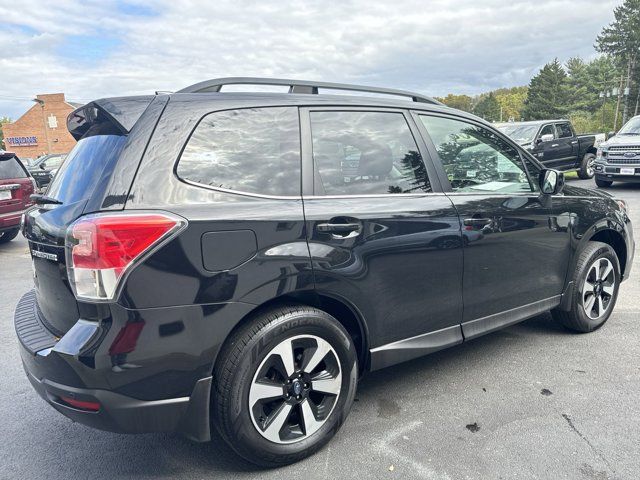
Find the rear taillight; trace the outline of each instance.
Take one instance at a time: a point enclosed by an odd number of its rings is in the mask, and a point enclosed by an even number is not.
[[[77,409],[92,412],[96,412],[100,410],[100,405],[98,402],[78,400],[67,396],[59,396],[60,400],[67,405]]]
[[[175,235],[186,225],[186,221],[179,217],[163,213],[141,213],[137,214],[99,214],[82,217],[68,227],[66,238],[66,261],[70,283],[78,299],[110,301],[116,298],[119,286],[127,272],[148,254]]]

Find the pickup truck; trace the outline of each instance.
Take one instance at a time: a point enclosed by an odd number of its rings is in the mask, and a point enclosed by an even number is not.
[[[594,166],[598,145],[605,141],[605,134],[576,135],[573,127],[568,120],[545,120],[538,121],[499,123],[495,125],[500,131],[511,138],[526,149],[546,167],[566,171],[577,171],[580,178],[585,179],[593,178],[595,173]]]
[[[640,116],[635,116],[624,125],[616,135],[599,145],[595,163],[595,181],[598,188],[611,187],[613,182],[640,182]]]

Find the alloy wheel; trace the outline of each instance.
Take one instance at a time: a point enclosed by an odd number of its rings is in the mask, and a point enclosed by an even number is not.
[[[595,157],[588,159],[586,171],[589,177],[593,177],[595,174],[595,162],[596,158]]]
[[[612,302],[616,283],[614,267],[609,259],[605,258],[598,258],[587,271],[582,293],[582,301],[584,310],[586,314],[590,319],[595,320],[600,318],[605,314]]]
[[[338,357],[335,351],[327,341],[314,335],[302,335],[286,339],[280,343],[269,352],[256,371],[249,392],[249,412],[254,426],[261,435],[268,440],[278,444],[293,443],[308,437],[317,431],[324,425],[334,409],[341,391],[342,374]]]

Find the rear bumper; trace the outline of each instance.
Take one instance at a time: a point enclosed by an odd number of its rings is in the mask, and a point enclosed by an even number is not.
[[[20,210],[18,211],[12,212],[4,214],[0,214],[0,232],[7,230],[11,230],[20,227],[21,217],[25,210]]]
[[[97,429],[119,433],[180,432],[197,441],[210,441],[209,422],[209,400],[212,378],[208,377],[198,381],[191,396],[153,401],[144,401],[103,390],[81,389],[58,384],[45,378],[38,378],[36,373],[30,371],[24,362],[27,377],[39,395],[59,412],[74,421]],[[94,412],[76,408],[64,402],[64,397],[87,402],[97,402],[100,406],[99,410]]]
[[[177,432],[197,441],[210,441],[210,426],[209,411],[212,376],[198,374],[187,394],[178,396],[163,395],[171,386],[171,381],[164,378],[157,372],[169,370],[170,366],[166,364],[155,365],[155,370],[134,364],[118,364],[110,356],[99,353],[108,349],[110,331],[101,328],[98,322],[80,320],[61,338],[55,337],[44,324],[37,309],[35,293],[31,291],[24,295],[18,304],[14,316],[15,329],[19,340],[21,357],[28,379],[41,397],[55,409],[72,420],[98,429],[120,433]],[[129,378],[135,378],[138,383],[147,381],[145,391],[152,391],[155,397],[137,398],[127,393],[136,389],[126,389]],[[85,402],[99,403],[99,408],[96,412],[71,406],[64,398]],[[148,388],[149,383],[158,385],[156,391]],[[185,371],[182,375],[187,376],[196,372]],[[180,378],[174,377],[175,384]]]

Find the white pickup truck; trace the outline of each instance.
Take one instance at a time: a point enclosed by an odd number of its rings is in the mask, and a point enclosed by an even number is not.
[[[640,115],[632,118],[623,126],[617,134],[599,145],[594,166],[595,170],[595,182],[598,187],[610,187],[614,181],[619,182],[640,182]]]

